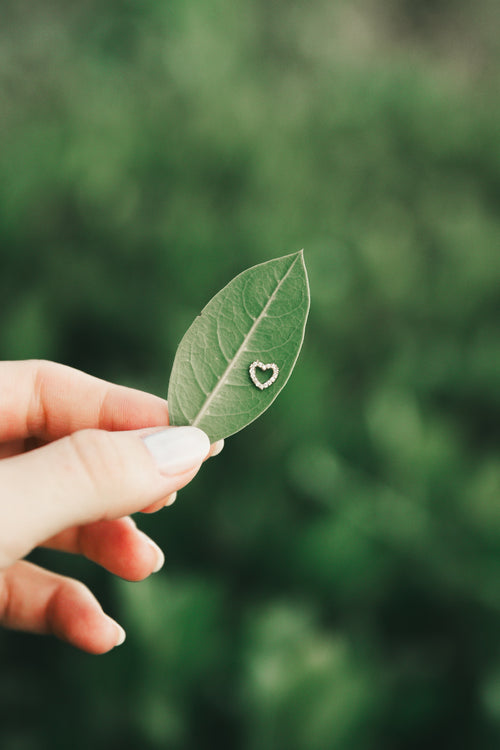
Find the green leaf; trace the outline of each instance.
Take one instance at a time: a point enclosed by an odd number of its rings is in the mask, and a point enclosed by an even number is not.
[[[176,354],[170,379],[168,394],[170,420],[172,425],[194,425],[205,431],[212,442],[236,433],[258,417],[274,400],[287,381],[295,364],[302,344],[309,307],[309,287],[302,251],[251,267],[238,275],[209,302],[184,335]],[[278,365],[279,371],[277,380],[261,390],[251,379],[250,366],[255,362]],[[271,369],[263,371],[257,366],[255,377],[264,384],[273,374]]]

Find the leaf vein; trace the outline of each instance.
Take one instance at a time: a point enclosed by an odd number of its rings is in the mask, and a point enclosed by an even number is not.
[[[271,304],[274,300],[280,288],[287,278],[298,260],[294,260],[285,274],[278,282],[273,292],[269,298],[261,312],[255,319],[248,333],[232,359],[228,363],[228,365],[211,392],[207,395],[207,399],[192,422],[192,426],[197,426],[208,411],[211,403],[216,396],[223,384],[225,379],[232,369],[237,361],[241,353],[247,351],[247,344],[258,325],[263,318],[267,316],[267,312]]]

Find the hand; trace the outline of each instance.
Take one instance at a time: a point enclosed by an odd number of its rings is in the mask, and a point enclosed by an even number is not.
[[[167,402],[155,396],[102,381],[68,367],[47,362],[0,362],[0,626],[39,633],[51,633],[90,653],[103,653],[120,644],[126,635],[121,627],[104,613],[91,592],[79,581],[55,574],[21,559],[38,545],[84,555],[119,576],[137,582],[160,569],[164,558],[160,548],[138,529],[128,514],[138,511],[153,512],[174,501],[176,491],[193,479],[204,459],[222,449],[222,442],[211,447],[207,435],[194,427],[168,427]]]

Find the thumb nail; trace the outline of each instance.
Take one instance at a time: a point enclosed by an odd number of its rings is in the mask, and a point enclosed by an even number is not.
[[[143,442],[153,458],[160,472],[169,476],[183,473],[201,464],[210,451],[210,442],[208,437],[200,428],[188,427],[170,427],[142,438]]]

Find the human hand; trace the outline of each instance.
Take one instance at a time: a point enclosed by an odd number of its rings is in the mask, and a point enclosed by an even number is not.
[[[138,529],[128,514],[138,511],[153,512],[174,501],[176,492],[193,478],[204,460],[222,449],[222,442],[211,447],[206,433],[191,427],[165,427],[168,423],[167,401],[143,392],[111,384],[65,366],[47,362],[0,362],[0,626],[43,634],[51,633],[90,653],[104,653],[124,641],[124,630],[106,614],[87,587],[82,582],[53,573],[22,559],[37,545],[84,555],[119,576],[137,582],[160,569],[164,559],[160,548]]]

